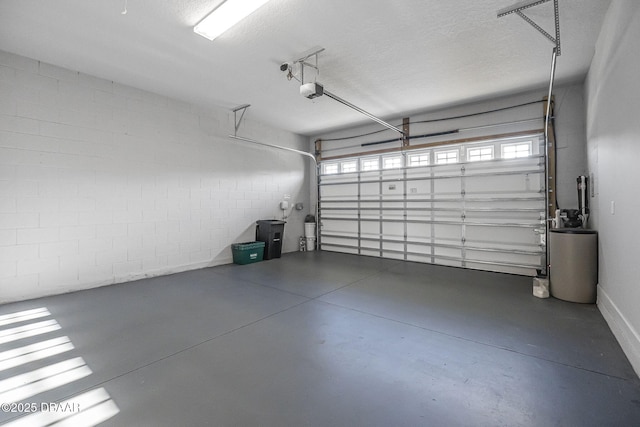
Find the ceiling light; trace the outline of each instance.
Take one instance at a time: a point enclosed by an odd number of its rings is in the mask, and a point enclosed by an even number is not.
[[[194,28],[194,32],[210,40],[213,40],[237,23],[269,1],[270,0],[226,0],[197,24]]]

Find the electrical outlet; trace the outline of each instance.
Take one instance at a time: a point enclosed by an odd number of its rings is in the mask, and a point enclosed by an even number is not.
[[[410,188],[410,193],[417,193],[417,188]]]
[[[611,215],[615,215],[615,201],[611,201],[610,206],[610,211]]]

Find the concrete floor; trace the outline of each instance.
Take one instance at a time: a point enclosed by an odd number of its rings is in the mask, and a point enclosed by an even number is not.
[[[531,278],[322,252],[288,254],[279,259],[244,266],[230,265],[0,306],[0,401],[20,400],[23,406],[0,410],[0,423],[45,426],[53,419],[64,419],[72,426],[97,424],[120,426],[511,426],[640,426],[640,382],[596,307],[531,296]],[[16,349],[59,337],[68,337],[74,348],[47,356],[27,347],[30,358],[17,367]],[[54,330],[31,336],[16,328],[47,321],[54,322]],[[7,314],[45,307],[41,317],[9,323]],[[79,360],[80,368],[60,367],[60,373],[37,370],[70,359]],[[58,408],[41,404],[62,401],[76,406]],[[33,408],[46,410],[41,414],[21,416]],[[32,371],[32,378],[17,376]]]

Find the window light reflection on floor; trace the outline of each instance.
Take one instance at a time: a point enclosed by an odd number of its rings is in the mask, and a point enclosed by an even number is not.
[[[104,388],[100,388],[82,394],[65,401],[59,403],[60,408],[72,407],[75,405],[80,408],[79,412],[70,414],[64,411],[52,411],[35,413],[26,416],[4,425],[3,427],[42,427],[52,425],[54,422],[56,427],[69,426],[95,426],[111,418],[120,411]]]
[[[59,325],[55,320],[48,320],[28,325],[16,327],[4,330],[0,330],[0,344],[3,344],[34,336],[35,336],[61,329]]]
[[[48,357],[66,352],[75,348],[67,336],[52,339],[25,346],[0,353],[0,372],[34,361],[44,359]]]
[[[49,335],[62,328],[55,319],[39,320],[52,315],[47,308],[42,307],[0,316],[0,373],[16,368],[24,369],[22,373],[6,378],[0,377],[0,403],[19,403],[33,405],[37,411],[6,422],[3,426],[38,427],[53,426],[95,426],[115,416],[120,410],[104,388],[92,390],[58,403],[54,402],[31,403],[24,400],[92,375],[92,371],[87,365],[82,357],[73,357],[35,369],[28,370],[29,363],[37,361],[46,361],[50,357],[63,354],[75,348],[67,336],[53,337]],[[47,334],[42,340],[34,343],[33,339],[19,347],[9,348],[6,344]]]
[[[86,365],[82,357],[67,360],[0,381],[0,402],[17,402],[36,395],[43,392],[48,391],[80,379],[89,375],[93,372]]]
[[[42,307],[37,309],[28,310],[16,313],[5,315],[0,316],[0,326],[2,326],[34,319],[44,317],[51,316],[50,312],[46,308]]]

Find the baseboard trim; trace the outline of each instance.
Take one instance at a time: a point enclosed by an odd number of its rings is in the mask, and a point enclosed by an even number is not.
[[[67,287],[63,286],[56,288],[50,288],[33,292],[23,293],[17,292],[13,295],[8,295],[0,298],[0,304],[5,304],[30,300],[45,297],[69,293],[112,285],[130,282],[150,278],[169,275],[194,270],[233,263],[232,257],[224,257],[209,261],[169,267],[142,272],[110,277],[103,280],[91,281],[86,282]]]
[[[183,265],[147,271],[142,273],[138,273],[115,277],[114,280],[109,283],[105,283],[105,285],[124,283],[155,277],[169,275],[194,270],[218,266],[232,263],[233,261],[231,257],[218,259],[213,261],[209,261]]]
[[[202,262],[175,266],[165,267],[158,269],[109,277],[102,280],[89,281],[81,283],[77,283],[72,286],[62,286],[53,288],[41,289],[29,292],[21,292],[18,288],[14,294],[0,295],[0,304],[5,304],[30,300],[50,296],[64,294],[117,284],[125,283],[154,277],[163,276],[194,270],[229,264],[233,264],[233,260],[231,256],[225,256]],[[295,251],[287,251],[283,253],[297,252]]]
[[[625,354],[629,360],[636,374],[640,376],[640,335],[629,322],[613,301],[602,287],[598,284],[597,291],[597,305],[604,318],[621,346]]]

